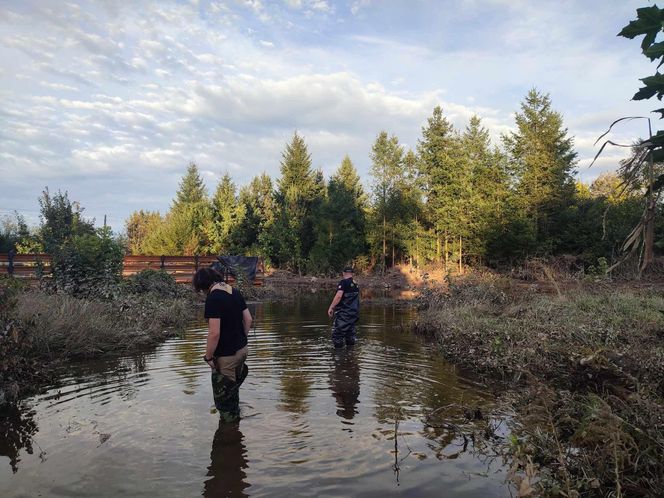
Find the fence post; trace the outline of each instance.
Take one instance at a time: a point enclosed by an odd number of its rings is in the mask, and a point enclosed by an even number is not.
[[[163,254],[160,258],[160,269],[163,270],[165,269],[165,257]]]
[[[16,253],[14,249],[10,249],[8,253],[8,274],[13,277],[14,271],[14,258]]]

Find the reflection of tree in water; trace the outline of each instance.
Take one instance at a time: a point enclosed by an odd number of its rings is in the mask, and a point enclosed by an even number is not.
[[[203,496],[208,497],[237,496],[248,496],[244,490],[250,486],[245,480],[247,476],[245,470],[248,466],[246,455],[247,451],[243,441],[244,437],[239,428],[239,423],[230,424],[220,421],[214,436],[210,458],[211,462],[207,474],[210,478],[204,482]]]
[[[118,394],[123,399],[127,400],[135,398],[141,385],[147,383],[150,376],[147,369],[147,353],[141,353],[130,356],[122,357],[106,357],[97,359],[93,361],[86,361],[67,366],[66,373],[80,385],[115,385],[113,392]],[[57,399],[59,394],[50,397]],[[110,396],[110,391],[103,395]]]
[[[360,390],[360,369],[358,361],[359,359],[355,349],[341,349],[333,351],[333,359],[334,367],[330,375],[330,386],[333,394],[337,402],[337,415],[346,419],[353,419],[354,415],[358,413],[357,407]]]
[[[205,335],[207,332],[207,325],[205,325],[205,330],[204,334],[200,339],[197,337],[188,337],[186,340],[177,342],[174,346],[176,355],[179,360],[175,365],[174,372],[183,379],[185,387],[183,391],[186,394],[194,394],[199,384],[199,367],[204,364],[201,359],[204,353],[205,343]],[[183,368],[184,365],[189,368]]]
[[[0,456],[7,456],[10,461],[10,465],[13,473],[18,472],[18,464],[20,460],[20,452],[24,447],[28,454],[33,454],[33,437],[38,430],[36,422],[34,420],[34,412],[30,410],[21,411],[20,407],[13,405],[4,405],[0,407]]]
[[[482,436],[486,424],[482,420],[473,420],[473,414],[478,406],[483,413],[490,402],[480,391],[461,381],[454,367],[442,360],[433,360],[415,343],[402,344],[401,334],[384,330],[380,345],[385,348],[374,355],[381,358],[380,375],[376,375],[376,385],[373,392],[376,419],[384,426],[376,431],[375,436],[395,442],[395,454],[399,452],[399,458],[395,458],[395,472],[402,458],[413,457],[424,458],[425,454],[412,452],[406,447],[409,433],[403,422],[408,422],[411,431],[415,430],[426,442],[427,447],[435,457],[441,460],[454,459],[467,452],[480,459],[491,458],[493,454],[490,448],[475,438],[475,434]],[[434,409],[435,416],[428,418]],[[386,318],[389,328],[389,314]]]
[[[302,338],[302,326],[312,314],[303,306],[297,306],[294,310],[290,308],[282,310],[274,307],[275,317],[279,324],[275,331],[282,348],[274,357],[279,364],[276,370],[282,372],[280,380],[281,384],[281,397],[279,408],[287,412],[302,414],[307,412],[309,408],[307,400],[309,396],[313,380],[310,373],[311,361],[310,349],[311,345],[307,340]]]

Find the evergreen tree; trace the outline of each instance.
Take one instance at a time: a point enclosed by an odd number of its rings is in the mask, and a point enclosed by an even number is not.
[[[311,255],[313,265],[318,272],[329,270],[337,274],[340,268],[350,263],[365,250],[366,241],[365,222],[366,198],[362,187],[360,178],[350,158],[346,155],[336,172],[332,176],[328,182],[326,203],[322,204],[316,225],[317,238],[316,243]]]
[[[150,233],[156,231],[163,222],[161,215],[157,212],[139,210],[132,213],[126,221],[125,225],[127,236],[127,243],[128,249],[131,254],[147,254],[142,247],[143,243]]]
[[[236,187],[228,173],[225,173],[218,185],[212,200],[212,223],[208,225],[211,250],[212,254],[231,253],[237,253],[243,251],[241,236],[239,232],[239,227],[243,224],[246,213],[246,209],[244,204],[240,203],[236,194]]]
[[[381,254],[380,261],[381,272],[384,272],[387,264],[387,243],[393,233],[394,228],[392,222],[395,215],[395,199],[398,195],[398,185],[404,174],[403,165],[403,149],[395,135],[389,137],[386,131],[381,131],[372,147],[372,151],[370,157],[372,161],[371,173],[373,177],[373,183],[372,188],[374,221],[372,225],[374,229],[372,238],[373,242],[374,254]],[[380,247],[376,246],[380,241]]]
[[[179,188],[176,194],[176,198],[173,202],[173,209],[176,209],[184,205],[189,205],[207,200],[207,192],[203,181],[199,174],[198,168],[194,163],[190,163],[185,174],[180,183]]]
[[[516,114],[517,131],[503,137],[503,141],[510,158],[510,167],[516,186],[518,206],[533,225],[538,250],[543,253],[550,253],[559,249],[559,240],[564,227],[557,215],[573,202],[575,188],[573,176],[577,155],[573,148],[573,138],[568,136],[560,114],[552,110],[550,97],[532,88],[521,105],[521,112]]]
[[[277,205],[272,180],[268,174],[264,173],[259,176],[254,177],[248,186],[240,190],[240,203],[245,207],[245,220],[240,227],[241,232],[240,239],[245,247],[253,254],[258,254],[268,258],[274,252],[270,237],[277,213]]]
[[[452,126],[443,115],[441,107],[436,106],[426,126],[422,128],[422,139],[418,141],[418,154],[420,158],[420,171],[429,214],[436,241],[436,258],[439,262],[444,259],[447,265],[449,249],[447,244],[466,234],[467,228],[466,212],[469,184],[468,172],[461,153],[460,140]]]
[[[315,240],[312,216],[314,207],[321,201],[324,184],[320,175],[311,169],[311,158],[303,138],[296,133],[282,154],[281,169],[281,176],[277,183],[278,188],[276,197],[279,207],[279,214],[276,221],[271,227],[272,233],[270,237],[274,252],[272,256],[277,264],[285,264],[296,270],[301,271]]]
[[[461,147],[470,175],[470,187],[467,212],[467,230],[465,236],[467,240],[465,254],[478,262],[484,260],[487,250],[486,246],[487,236],[495,226],[504,223],[504,212],[509,192],[505,158],[498,150],[492,149],[488,130],[482,126],[481,119],[473,115],[461,138]]]
[[[171,209],[157,229],[147,235],[141,246],[147,254],[160,255],[185,255],[206,254],[210,252],[211,247],[209,235],[212,231],[210,227],[212,220],[212,211],[205,187],[195,164],[191,163],[188,168],[181,182]]]

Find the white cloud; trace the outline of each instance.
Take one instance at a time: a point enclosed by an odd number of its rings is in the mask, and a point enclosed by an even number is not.
[[[371,144],[381,129],[394,133],[409,147],[415,146],[423,124],[435,105],[441,104],[447,117],[461,130],[473,114],[481,116],[494,141],[511,129],[519,101],[533,85],[552,94],[554,108],[563,112],[567,126],[576,138],[581,178],[590,178],[596,170],[615,167],[623,151],[611,151],[590,170],[585,167],[598,149],[591,143],[618,116],[649,111],[652,105],[628,102],[640,78],[655,71],[639,56],[638,43],[618,45],[614,35],[633,9],[615,1],[610,8],[598,1],[533,6],[523,0],[519,6],[505,0],[471,0],[441,9],[436,2],[422,0],[417,3],[354,1],[347,12],[333,2],[318,0],[203,2],[198,6],[190,2],[139,0],[135,3],[109,2],[46,4],[15,1],[0,11],[0,55],[7,66],[0,78],[1,109],[0,150],[3,172],[0,208],[34,208],[39,189],[45,184],[70,190],[95,217],[119,209],[118,219],[139,208],[166,210],[186,163],[197,160],[208,175],[209,188],[226,169],[240,185],[262,170],[278,176],[280,154],[295,129],[306,137],[316,167],[332,172],[347,152],[366,178]],[[643,126],[636,123],[615,132],[615,139],[629,142],[643,133]]]

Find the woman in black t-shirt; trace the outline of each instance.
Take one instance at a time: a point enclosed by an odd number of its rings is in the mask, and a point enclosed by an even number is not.
[[[251,327],[252,317],[241,293],[224,282],[221,274],[211,268],[202,268],[197,271],[193,279],[193,285],[196,291],[206,291],[205,317],[208,321],[208,332],[204,360],[212,370],[212,382],[214,402],[222,419],[229,422],[239,420],[239,387],[247,376],[248,368],[245,363],[248,354],[247,341],[248,333]]]

